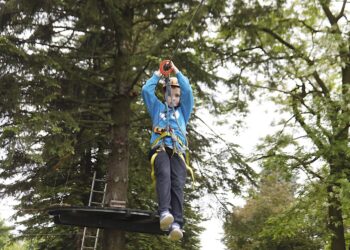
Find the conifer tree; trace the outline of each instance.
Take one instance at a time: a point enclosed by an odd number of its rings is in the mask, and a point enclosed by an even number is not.
[[[199,99],[207,103],[209,99],[198,83],[202,81],[210,88],[214,88],[216,77],[207,72],[211,65],[201,64],[208,37],[201,35],[208,27],[208,16],[214,21],[225,7],[225,1],[209,2],[201,6],[190,27],[186,29],[199,3],[195,1],[110,1],[87,0],[79,1],[0,1],[0,84],[1,146],[4,156],[1,160],[0,178],[12,181],[0,185],[2,193],[15,196],[18,201],[16,218],[27,217],[19,223],[25,226],[24,234],[36,235],[37,249],[79,249],[81,231],[74,227],[62,227],[53,225],[45,210],[49,205],[65,203],[73,205],[86,205],[88,200],[90,179],[95,170],[100,177],[107,173],[108,189],[106,202],[113,200],[127,200],[129,205],[147,209],[155,209],[155,203],[151,196],[152,189],[146,185],[148,167],[147,156],[150,123],[138,96],[142,84],[158,66],[161,59],[170,57],[190,79]],[[164,238],[129,235],[126,243],[124,232],[105,230],[103,249],[124,249],[126,244],[132,250],[134,243],[151,244],[153,249],[164,247]],[[188,202],[186,209],[190,226],[182,243],[178,243],[177,248],[199,249],[198,235],[200,230],[195,223],[200,219]],[[193,159],[200,162],[201,157],[208,148],[211,138],[197,134],[194,125],[190,129],[190,140],[194,142],[192,148]],[[223,183],[236,190],[239,186],[224,174],[207,184],[211,191]],[[200,178],[197,191],[188,195],[187,200],[195,199],[205,187]],[[239,154],[235,154],[230,163],[239,162]],[[213,158],[210,166],[220,165]],[[217,174],[219,169],[206,174]],[[242,168],[247,167],[241,162]]]

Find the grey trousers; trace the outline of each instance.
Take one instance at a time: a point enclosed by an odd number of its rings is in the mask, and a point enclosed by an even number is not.
[[[158,206],[159,213],[169,210],[174,217],[174,221],[178,223],[182,228],[183,224],[183,206],[184,198],[183,191],[185,184],[187,172],[186,171],[186,166],[183,160],[176,154],[171,154],[167,148],[168,152],[164,151],[159,152],[155,160],[156,189],[158,201]]]

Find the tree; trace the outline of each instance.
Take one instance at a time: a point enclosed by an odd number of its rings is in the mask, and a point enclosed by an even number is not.
[[[11,229],[10,227],[6,226],[3,220],[0,220],[0,248],[3,249],[5,247],[9,240],[9,232]]]
[[[307,210],[311,208],[305,205],[305,203],[295,198],[297,187],[294,177],[288,176],[278,170],[279,166],[286,162],[276,161],[270,159],[265,162],[265,166],[260,175],[260,179],[258,188],[251,188],[248,192],[246,203],[243,207],[235,207],[232,212],[228,213],[224,224],[225,236],[224,242],[229,249],[264,249],[273,250],[284,249],[305,250],[320,249],[324,243],[321,223],[325,223],[322,219],[324,214],[312,214]],[[310,192],[310,196],[304,194],[304,199],[308,198],[318,202],[315,204],[322,204],[324,199],[317,201],[320,195],[315,192]]]
[[[219,55],[232,63],[239,69],[227,82],[230,86],[239,85],[241,90],[250,91],[265,89],[265,93],[276,105],[280,105],[281,112],[291,116],[279,121],[282,129],[276,134],[266,139],[263,149],[264,156],[275,159],[284,158],[288,163],[290,171],[300,170],[306,173],[313,181],[326,188],[327,200],[327,224],[330,250],[342,250],[346,249],[345,232],[349,225],[344,225],[343,210],[347,201],[343,199],[341,193],[344,188],[344,180],[349,180],[349,136],[350,112],[349,108],[350,64],[348,18],[350,14],[347,1],[331,1],[327,0],[311,1],[284,1],[279,0],[266,2],[237,0],[233,2],[232,10],[223,18],[221,29],[220,38],[214,42],[225,50]]]
[[[80,241],[78,229],[71,227],[57,227],[52,225],[44,209],[52,204],[63,203],[78,205],[87,205],[90,181],[93,171],[97,171],[100,176],[107,172],[108,186],[106,203],[112,200],[127,200],[129,204],[146,204],[143,208],[154,209],[154,200],[145,202],[151,190],[144,185],[147,175],[135,167],[146,166],[149,130],[151,127],[137,97],[142,83],[158,65],[161,58],[170,57],[190,78],[199,98],[208,103],[209,99],[198,83],[205,82],[212,88],[217,78],[206,71],[209,66],[200,64],[207,39],[201,35],[208,25],[207,18],[208,14],[214,21],[225,7],[224,1],[210,2],[200,8],[189,30],[185,30],[198,5],[198,1],[158,1],[154,2],[134,1],[89,0],[79,1],[33,1],[29,2],[7,1],[0,3],[0,31],[2,36],[0,40],[1,106],[1,146],[5,155],[1,162],[0,179],[16,178],[9,184],[1,184],[0,189],[6,195],[15,195],[20,202],[15,208],[17,217],[26,216],[21,224],[26,226],[24,233],[37,235],[37,249],[78,248]],[[125,238],[123,232],[105,230],[104,249],[125,249]],[[194,147],[192,151],[193,159],[200,161],[201,150],[206,149],[211,138],[206,138],[190,129]],[[198,248],[198,235],[200,228],[193,226],[183,242],[187,249]],[[211,184],[211,190],[218,189],[217,183],[235,183],[224,175]],[[133,193],[127,189],[131,174],[135,174],[130,182]],[[190,218],[195,222],[200,218],[189,212]],[[199,194],[195,192],[186,199],[196,198]],[[206,186],[199,182],[198,193]],[[231,162],[240,157],[237,153]],[[60,236],[43,236],[52,234]],[[193,209],[188,205],[188,211]]]

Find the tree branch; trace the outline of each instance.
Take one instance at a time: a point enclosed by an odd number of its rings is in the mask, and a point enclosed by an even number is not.
[[[219,135],[202,119],[196,115],[194,113],[194,117],[203,123],[215,136],[225,144],[232,158],[235,159],[235,163],[241,167],[243,169],[249,170],[248,171],[248,173],[242,171],[243,175],[254,185],[256,185],[256,182],[251,178],[253,177],[249,175],[254,175],[256,172],[244,161],[243,160],[241,154],[234,148],[224,139]]]
[[[340,18],[344,15],[345,7],[348,0],[343,0],[342,8],[339,14],[337,15],[336,20],[338,22]]]
[[[323,143],[320,138],[316,135],[316,131],[314,131],[314,129],[307,125],[298,108],[297,99],[295,95],[292,95],[292,106],[293,112],[297,121],[301,126],[314,143],[320,150],[324,150],[325,147]]]
[[[132,85],[131,83],[129,90],[128,88],[129,93],[133,88],[139,81],[140,78],[143,73],[148,67],[151,61],[149,60],[144,66],[141,71],[140,69],[138,73],[132,81]]]
[[[266,159],[272,157],[278,157],[283,158],[288,160],[289,159],[295,160],[298,164],[297,164],[292,168],[294,169],[298,167],[299,166],[301,166],[304,171],[310,174],[314,177],[316,177],[321,180],[325,179],[323,177],[314,171],[308,168],[310,167],[308,166],[320,158],[317,156],[314,157],[314,158],[307,161],[308,160],[301,159],[295,156],[296,155],[280,154],[271,154],[269,155],[264,155],[256,159],[257,160],[261,160]]]
[[[308,63],[309,66],[311,66],[315,63],[313,61],[304,55],[300,54],[296,47],[286,41],[280,36],[270,29],[268,28],[257,28],[264,32],[271,35],[273,37],[281,43],[287,47],[291,49],[295,52]],[[322,79],[320,77],[317,71],[314,71],[313,75],[316,81],[321,88],[326,97],[330,100],[330,96],[329,91]]]
[[[320,0],[319,1],[319,2],[329,21],[332,26],[336,24],[337,22],[336,18],[335,17],[331,11],[330,10],[328,5],[326,4],[329,4],[329,0],[328,1]]]
[[[263,27],[262,28],[256,27],[259,29],[262,31],[263,31],[268,34],[269,34],[281,43],[287,47],[291,49],[295,52],[297,52],[297,49],[291,44],[286,41],[280,36],[271,30],[271,29]]]

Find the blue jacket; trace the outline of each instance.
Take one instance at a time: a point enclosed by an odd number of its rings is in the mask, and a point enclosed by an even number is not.
[[[169,120],[169,124],[172,130],[181,141],[186,145],[187,145],[186,139],[182,132],[186,133],[186,126],[190,117],[193,107],[194,103],[192,89],[189,83],[188,78],[184,76],[180,71],[176,75],[181,91],[180,101],[180,105],[174,109],[170,107],[168,108],[170,115]],[[165,103],[163,103],[156,97],[155,92],[156,87],[160,77],[154,74],[146,83],[142,88],[142,96],[152,120],[153,127],[158,127],[166,129],[167,124],[166,107]],[[165,137],[164,142],[167,147],[173,148],[173,142],[171,137]],[[154,132],[153,128],[150,143],[152,144],[160,135]],[[176,146],[179,151],[183,152],[186,150],[176,141]],[[161,144],[163,140],[160,140],[157,145]],[[178,124],[175,119],[174,112],[177,118]]]

